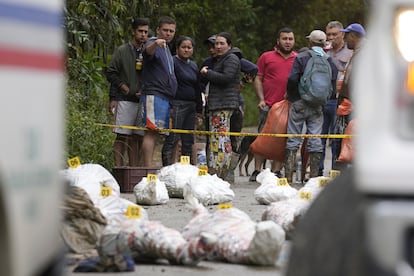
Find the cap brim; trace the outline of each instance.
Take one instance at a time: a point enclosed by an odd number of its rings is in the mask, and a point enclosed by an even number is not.
[[[344,29],[340,29],[340,32],[346,32],[346,33],[350,32],[350,30]]]

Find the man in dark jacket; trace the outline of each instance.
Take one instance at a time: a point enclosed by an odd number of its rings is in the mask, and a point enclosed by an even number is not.
[[[133,21],[132,26],[133,39],[117,48],[112,58],[106,74],[108,80],[111,84],[110,89],[110,98],[109,111],[115,115],[115,124],[120,125],[135,126],[142,127],[142,106],[139,100],[141,94],[142,80],[142,60],[143,62],[142,48],[148,37],[149,23],[147,19],[140,18]],[[132,130],[125,128],[114,128],[113,131],[117,135],[113,145],[113,149],[115,162],[115,166],[138,166],[139,160],[139,152],[142,141],[143,131]],[[128,163],[125,162],[124,154],[126,150],[128,153]]]

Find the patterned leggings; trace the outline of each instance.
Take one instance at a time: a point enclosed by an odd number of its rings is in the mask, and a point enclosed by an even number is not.
[[[228,170],[230,163],[230,159],[232,151],[231,140],[229,135],[222,135],[218,132],[226,132],[230,131],[230,118],[233,112],[232,110],[217,110],[215,111],[209,111],[209,130],[213,132],[217,132],[217,134],[211,134],[209,138],[208,153],[208,166],[210,171],[217,174],[219,176],[227,170]]]

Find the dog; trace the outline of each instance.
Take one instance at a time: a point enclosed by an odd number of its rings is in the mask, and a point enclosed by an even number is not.
[[[238,163],[239,169],[239,174],[240,176],[244,176],[243,171],[243,164],[246,158],[247,158],[246,162],[244,165],[246,176],[250,176],[248,169],[249,166],[254,157],[254,155],[250,150],[250,146],[256,138],[255,136],[244,136],[240,144],[239,151],[240,156],[239,159],[239,165]]]

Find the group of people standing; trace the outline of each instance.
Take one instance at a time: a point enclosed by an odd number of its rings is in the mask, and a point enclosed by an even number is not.
[[[116,126],[130,126],[147,127],[143,130],[136,130],[126,127],[117,127],[112,130],[117,135],[113,145],[115,166],[136,166],[141,165],[148,167],[152,165],[155,147],[159,135],[165,136],[162,152],[162,162],[164,167],[175,162],[175,148],[179,139],[181,143],[181,154],[189,157],[192,164],[196,163],[193,156],[194,135],[187,133],[181,134],[173,132],[168,133],[159,131],[169,129],[194,130],[197,121],[206,119],[208,129],[218,134],[209,136],[207,150],[209,171],[225,179],[230,171],[230,162],[237,163],[237,157],[231,148],[236,144],[229,135],[223,135],[218,132],[241,131],[242,123],[235,119],[242,111],[243,102],[240,92],[240,82],[241,66],[248,61],[243,61],[240,50],[232,47],[232,39],[229,33],[223,32],[211,37],[207,44],[211,42],[215,46],[210,48],[211,55],[200,69],[191,59],[195,43],[191,37],[183,36],[178,37],[175,42],[175,55],[171,55],[170,46],[176,32],[176,23],[173,18],[166,16],[160,18],[156,30],[156,35],[148,39],[149,23],[147,19],[135,19],[132,24],[132,40],[116,49],[107,71],[107,79],[111,83],[110,96],[110,111],[114,113]],[[245,70],[254,75],[257,70],[255,64],[249,63]],[[203,110],[202,91],[206,94],[206,106]]]
[[[346,98],[351,103],[352,96],[350,92],[351,79],[352,59],[358,52],[365,35],[364,27],[357,23],[351,24],[345,29],[340,21],[330,21],[326,27],[326,33],[320,30],[314,30],[307,36],[309,45],[298,52],[294,51],[294,34],[291,29],[285,28],[279,31],[274,50],[262,54],[257,62],[259,69],[255,82],[255,91],[259,100],[259,132],[272,105],[287,98],[290,104],[287,128],[287,134],[344,134],[344,129],[352,117],[350,109],[347,114],[337,114],[337,110]],[[300,81],[311,55],[311,50],[315,55],[326,56],[331,68],[331,79],[333,92],[325,105],[316,106],[308,104],[301,96],[299,92]],[[296,169],[297,152],[303,142],[303,138],[291,136],[287,140],[285,158],[284,163],[274,159],[272,170],[277,176],[281,176],[280,170],[284,164],[285,176],[290,184],[292,181],[293,173]],[[322,176],[324,172],[324,167],[326,144],[327,139],[311,138],[307,140],[306,150],[309,154],[310,177]],[[341,150],[341,139],[331,139],[332,159],[332,169],[337,167],[337,159]],[[260,172],[263,159],[259,156],[255,156],[255,170],[249,180],[254,181]]]
[[[162,151],[162,162],[164,167],[175,162],[175,149],[179,139],[181,143],[181,154],[189,156],[191,164],[196,164],[194,157],[194,135],[190,133],[159,132],[166,129],[194,130],[196,123],[202,120],[206,122],[206,128],[213,133],[207,137],[207,163],[209,171],[230,182],[234,181],[234,169],[238,161],[238,138],[226,134],[226,132],[241,132],[245,102],[240,92],[243,85],[240,78],[243,72],[245,81],[253,81],[256,94],[258,98],[259,118],[259,133],[263,126],[271,106],[286,98],[291,104],[289,112],[288,133],[301,133],[305,123],[309,134],[334,133],[337,99],[349,98],[349,79],[350,61],[359,45],[353,45],[353,39],[363,37],[365,32],[360,24],[352,24],[345,29],[339,21],[328,22],[325,33],[321,31],[313,31],[309,36],[309,50],[298,53],[294,51],[295,40],[293,30],[283,27],[278,33],[274,50],[263,53],[255,64],[243,58],[240,49],[234,47],[230,33],[221,32],[208,38],[205,43],[208,47],[210,55],[199,68],[192,58],[195,45],[193,38],[186,36],[179,36],[175,41],[175,56],[170,52],[170,44],[174,38],[177,24],[173,18],[166,16],[159,19],[155,35],[149,38],[150,26],[148,19],[138,18],[132,22],[132,39],[115,50],[106,74],[107,78],[110,83],[110,101],[109,110],[114,114],[116,126],[132,126],[145,127],[145,130],[137,130],[125,127],[117,127],[112,130],[116,135],[113,147],[115,166],[152,166],[154,152],[157,140],[160,135],[165,136]],[[301,99],[298,93],[298,83],[310,54],[306,51],[314,51],[322,55],[329,55],[329,61],[332,67],[332,76],[333,87],[338,87],[339,97],[336,92],[324,107],[309,107]],[[280,177],[284,164],[285,176],[290,180],[296,153],[302,141],[298,138],[288,138],[285,162],[276,161],[272,163],[272,171]],[[326,140],[316,139],[308,139],[308,148],[310,155],[311,176],[320,175],[323,170],[323,159]],[[255,156],[255,170],[250,180],[254,181],[264,161],[260,156]],[[338,150],[336,143],[332,148],[334,157]],[[327,41],[332,43],[328,50]],[[205,95],[205,107],[202,99]]]

